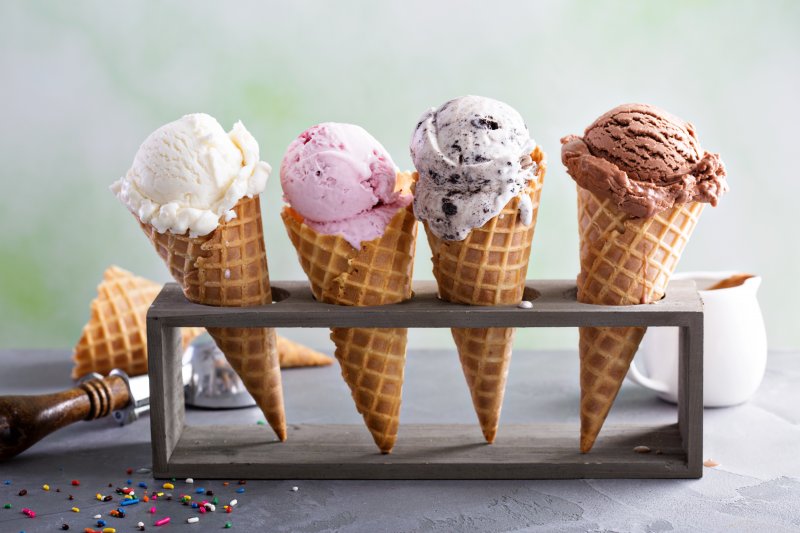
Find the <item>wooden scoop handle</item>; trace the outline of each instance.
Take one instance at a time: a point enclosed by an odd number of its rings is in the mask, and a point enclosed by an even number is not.
[[[129,389],[124,379],[119,376],[113,375],[104,378],[87,381],[77,387],[57,393],[37,396],[0,396],[0,461],[11,459],[51,433],[68,425],[81,420],[91,420],[109,415],[113,411],[126,407],[130,400]]]

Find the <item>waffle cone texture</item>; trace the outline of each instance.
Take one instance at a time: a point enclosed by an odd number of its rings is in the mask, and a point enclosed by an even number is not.
[[[135,275],[116,266],[111,266],[103,273],[103,279],[97,288],[97,295],[90,305],[90,317],[73,352],[72,379],[78,379],[94,371],[105,375],[114,369],[121,369],[130,376],[146,374],[148,369],[147,358],[146,313],[152,303],[163,286],[150,280]],[[202,328],[181,328],[182,343],[184,348],[195,338],[204,332]]]
[[[416,236],[416,221],[410,206],[397,211],[381,237],[362,244],[360,249],[353,248],[342,236],[321,234],[304,224],[302,217],[290,208],[284,208],[282,215],[289,237],[296,249],[302,267],[308,277],[313,294],[318,301],[337,305],[370,306],[398,303],[410,299]],[[349,387],[357,409],[381,452],[390,453],[397,439],[407,343],[407,328],[331,328],[331,338],[336,347],[335,356],[340,364],[343,378]],[[400,174],[397,182],[408,181],[408,175]]]
[[[650,218],[632,218],[617,208],[610,200],[602,198],[578,186],[578,203],[581,271],[577,279],[578,301],[591,304],[612,305],[631,305],[655,302],[664,296],[668,284],[705,204],[693,202],[673,207]],[[591,450],[621,386],[646,329],[641,327],[581,327],[579,337],[581,398],[580,403],[581,432],[580,449],[584,454]]]
[[[516,305],[522,300],[542,187],[546,169],[544,153],[537,147],[531,156],[537,167],[537,172],[523,193],[530,196],[533,207],[533,218],[530,225],[525,226],[518,216],[520,196],[511,199],[499,214],[471,232],[464,241],[446,241],[437,237],[424,225],[432,252],[433,272],[438,285],[439,297],[446,301],[471,305]],[[486,442],[493,443],[497,433],[511,356],[515,328],[495,328],[451,328],[452,333],[477,417]]]
[[[245,307],[271,304],[272,300],[267,265],[259,198],[244,197],[234,206],[235,218],[228,221],[221,220],[219,226],[210,234],[200,237],[157,232],[152,226],[140,222],[141,227],[169,269],[174,279],[180,284],[187,299],[198,304],[226,307]],[[279,360],[275,330],[266,328],[206,328],[263,412],[267,421],[282,442],[287,438]]]

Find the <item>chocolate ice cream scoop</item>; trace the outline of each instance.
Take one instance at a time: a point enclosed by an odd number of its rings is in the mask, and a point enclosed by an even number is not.
[[[633,217],[646,218],[679,204],[695,201],[716,204],[720,196],[728,190],[725,168],[718,154],[703,151],[698,142],[693,125],[659,108],[644,104],[626,104],[617,107],[598,118],[585,131],[583,138],[571,134],[562,139],[562,162],[578,185],[603,197],[610,198],[620,209]]]

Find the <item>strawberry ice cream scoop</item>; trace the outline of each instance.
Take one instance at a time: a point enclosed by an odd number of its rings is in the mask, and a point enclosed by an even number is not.
[[[354,248],[359,248],[361,243],[380,237],[397,210],[410,204],[413,197],[395,191],[397,168],[385,148],[364,129],[356,125],[339,123],[323,123],[310,128],[298,136],[289,146],[281,164],[280,175],[285,201],[303,218],[305,223],[317,232],[325,234],[341,234]]]

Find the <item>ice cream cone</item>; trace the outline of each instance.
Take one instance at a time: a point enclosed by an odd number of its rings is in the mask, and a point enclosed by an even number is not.
[[[399,209],[387,226],[382,236],[362,244],[360,249],[355,248],[339,235],[319,233],[304,223],[302,217],[289,207],[283,210],[282,217],[291,241],[296,248],[301,265],[309,279],[312,291],[318,301],[340,305],[363,306],[381,305],[402,302],[412,296],[411,284],[416,234],[416,223],[411,206]],[[343,377],[350,388],[354,401],[377,445],[383,454],[391,452],[397,437],[405,361],[407,328],[332,328],[331,337],[336,346],[335,357],[340,363]],[[409,176],[403,176],[397,183],[406,183]]]
[[[701,213],[705,204],[697,202],[682,204],[656,214],[649,218],[634,218],[617,208],[612,200],[602,198],[578,186],[578,203],[581,271],[577,281],[579,302],[608,305],[631,305],[658,301],[665,293],[667,285]],[[642,327],[611,328],[607,327],[582,327],[580,331],[581,435],[580,448],[585,453],[591,449],[615,399],[645,331]]]
[[[304,345],[278,335],[277,338],[277,345],[281,368],[292,368],[316,366],[327,366],[333,364],[333,359],[323,354]]]
[[[272,303],[264,242],[259,197],[242,197],[234,207],[235,217],[230,220],[221,219],[217,228],[206,236],[192,237],[188,234],[159,233],[151,224],[141,223],[141,227],[165,262],[175,280],[182,286],[184,294],[190,301],[206,305],[229,307],[246,307]],[[206,328],[257,403],[280,440],[286,440],[286,428],[277,343],[274,329],[260,328]]]
[[[97,297],[90,303],[90,319],[83,329],[82,334],[74,349],[72,358],[75,364],[72,371],[72,378],[76,379],[93,372],[105,374],[116,368],[133,376],[147,373],[147,355],[146,316],[147,310],[161,289],[161,285],[133,274],[116,266],[111,266],[104,272],[103,279],[97,288]],[[182,328],[182,339],[184,348],[196,337],[202,333],[202,328]]]
[[[479,228],[472,230],[464,241],[450,241],[440,239],[424,224],[433,256],[433,272],[438,284],[439,297],[447,301],[472,305],[514,305],[522,300],[540,196],[545,172],[544,154],[538,146],[530,156],[538,168],[525,193],[530,196],[533,208],[533,217],[530,225],[524,225],[519,216],[520,195],[509,201],[502,211]],[[477,416],[487,442],[493,443],[497,431],[513,344],[514,328],[453,328],[452,332]]]

